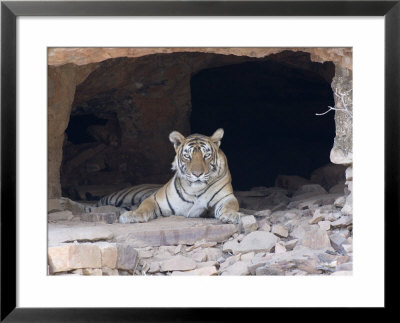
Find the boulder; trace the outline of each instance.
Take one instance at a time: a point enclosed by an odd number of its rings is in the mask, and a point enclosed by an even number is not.
[[[309,180],[299,176],[287,175],[278,175],[278,176],[275,181],[275,186],[287,189],[292,192],[297,190],[297,189],[303,185],[308,184],[309,184]]]
[[[343,165],[334,164],[330,163],[313,171],[310,178],[311,183],[315,183],[320,185],[328,190],[335,185],[341,182],[345,182],[345,171],[347,167]]]

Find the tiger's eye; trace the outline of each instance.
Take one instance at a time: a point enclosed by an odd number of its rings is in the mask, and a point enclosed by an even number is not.
[[[188,154],[183,154],[184,158],[189,159],[190,159],[190,155]]]
[[[210,157],[211,155],[212,154],[208,153],[204,155],[205,160],[206,159]]]

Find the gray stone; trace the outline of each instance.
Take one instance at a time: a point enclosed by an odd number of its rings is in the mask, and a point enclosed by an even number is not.
[[[287,208],[310,209],[316,206],[326,205],[333,204],[336,199],[341,195],[339,194],[320,194],[322,195],[317,195],[303,199],[290,202],[287,206]]]
[[[222,262],[220,264],[220,271],[222,271],[236,262],[240,260],[240,254],[236,254],[238,255],[234,255],[227,258]]]
[[[270,209],[264,209],[266,210],[261,210],[254,213],[255,216],[263,217],[267,217],[271,215],[271,213],[272,213]]]
[[[280,275],[284,275],[284,271],[278,266],[274,265],[276,266],[266,266],[258,267],[255,271],[255,275],[259,276],[260,275],[269,275],[273,276]]]
[[[316,225],[304,225],[298,227],[290,233],[292,237],[298,238],[300,243],[304,246],[313,249],[324,249],[331,248],[330,240],[326,231],[322,230]]]
[[[321,221],[319,222],[318,223],[318,224],[320,228],[321,229],[325,231],[328,231],[330,228],[330,223],[332,222],[328,221]]]
[[[240,256],[240,260],[245,261],[250,261],[255,255],[255,253],[254,252],[250,252],[248,253],[243,254]]]
[[[352,217],[350,216],[343,216],[337,220],[333,222],[331,222],[331,226],[334,228],[345,227],[351,224],[352,224]]]
[[[207,257],[207,254],[205,250],[201,248],[195,250],[189,254],[188,255],[190,258],[198,262],[201,262],[206,261]]]
[[[118,216],[117,214],[113,212],[103,213],[98,213],[92,212],[90,213],[86,213],[81,215],[80,217],[82,221],[89,222],[98,222],[110,224],[114,223],[118,223]]]
[[[264,223],[260,228],[260,230],[264,231],[269,232],[271,231],[271,227],[268,223]]]
[[[346,215],[351,216],[353,213],[352,209],[353,205],[352,197],[352,193],[351,193],[346,197],[346,201],[342,209],[341,210],[342,214]]]
[[[343,252],[344,250],[342,246],[345,242],[346,244],[346,239],[342,234],[338,233],[334,233],[330,235],[329,238],[331,242],[332,247],[337,251]]]
[[[149,268],[148,272],[151,273],[156,273],[160,271],[160,263],[156,261],[154,261],[149,264]]]
[[[243,230],[245,234],[252,232],[258,229],[258,225],[254,216],[250,215],[246,216],[241,217],[241,221],[242,229]]]
[[[258,210],[271,209],[275,206],[282,203],[282,204],[286,205],[291,201],[286,195],[286,191],[278,191],[266,193],[261,192],[257,191],[248,191],[244,196],[242,191],[240,194],[235,194],[241,207],[254,210]]]
[[[321,221],[325,219],[324,218],[323,212],[322,214],[318,208],[314,213],[314,214],[312,218],[309,222],[309,224],[316,224]]]
[[[117,258],[117,268],[121,270],[129,270],[134,271],[136,268],[139,259],[137,250],[131,245],[127,244],[117,244],[117,249],[118,253]]]
[[[353,129],[353,123],[352,116],[343,111],[335,111],[336,136],[334,139],[334,145],[330,154],[330,159],[334,164],[350,165],[353,161],[353,149],[352,145]],[[334,94],[335,106],[337,108],[346,108],[352,115],[352,89],[353,85],[352,83],[353,73],[351,70],[337,64],[335,66],[335,76],[331,83],[334,93],[343,93],[343,97],[341,98]],[[343,104],[344,101],[345,107]]]
[[[68,226],[66,227],[49,224],[48,227],[48,239],[49,245],[52,245],[64,242],[72,242],[76,241],[81,242],[108,240],[112,239],[114,235],[111,231],[104,228],[95,226],[81,227],[72,227]]]
[[[286,250],[285,246],[280,243],[276,243],[275,246],[275,252],[276,254],[281,253],[287,252],[286,251]]]
[[[328,190],[337,184],[345,181],[345,171],[346,167],[342,165],[338,165],[331,163],[323,166],[315,170],[311,174],[310,179],[312,183],[316,183]]]
[[[291,240],[290,240],[284,243],[285,248],[288,250],[292,250],[296,245],[298,241],[298,239],[293,239]]]
[[[244,239],[240,243],[234,240],[226,242],[223,246],[223,252],[231,252],[234,254],[252,252],[250,251],[258,252],[262,252],[262,251],[266,252],[270,251],[275,244],[279,239],[273,234],[268,232],[262,231],[257,231],[253,232],[244,237]]]
[[[55,211],[53,210],[59,211],[63,211],[64,209],[59,200],[60,199],[48,199],[48,209],[47,207],[48,212]]]
[[[225,269],[222,273],[221,275],[223,276],[230,275],[235,275],[239,276],[248,275],[249,273],[248,266],[247,262],[242,261],[238,261]]]
[[[202,218],[186,218],[179,216],[171,216],[169,217],[164,217],[153,220],[146,223],[124,224],[119,225],[118,228],[121,228],[121,233],[114,238],[117,242],[127,241],[136,247],[172,245],[177,245],[181,244],[188,245],[193,245],[198,241],[202,240],[212,242],[221,242],[225,241],[240,229],[238,225],[230,224],[225,224],[216,219]]]
[[[343,208],[343,207],[345,204],[346,200],[345,196],[341,196],[337,198],[334,202],[334,206],[339,208]]]
[[[215,261],[221,257],[222,255],[223,254],[221,249],[217,248],[207,248],[205,250],[207,257],[207,261]]]
[[[71,211],[58,211],[56,212],[52,212],[48,214],[48,221],[52,222],[61,221],[71,221],[74,216]]]
[[[193,260],[187,257],[185,257],[181,255],[176,255],[178,256],[174,256],[167,260],[161,262],[160,265],[160,271],[164,272],[169,271],[183,271],[192,270],[196,268],[196,262]]]
[[[288,237],[288,231],[283,225],[279,224],[276,224],[272,226],[272,228],[271,232],[276,235],[280,237]]]
[[[305,184],[307,185],[303,185],[295,192],[293,196],[295,197],[298,196],[308,193],[313,193],[313,195],[328,194],[327,193],[327,192],[321,185],[317,184]],[[313,196],[312,195],[308,195],[311,196]]]
[[[329,189],[329,193],[333,193],[344,194],[345,188],[346,186],[344,182],[340,182]]]

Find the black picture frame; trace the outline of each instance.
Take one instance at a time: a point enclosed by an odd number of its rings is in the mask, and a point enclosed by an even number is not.
[[[385,24],[385,205],[385,308],[391,308],[388,287],[397,285],[391,281],[387,285],[390,269],[388,255],[393,247],[387,240],[393,235],[398,238],[399,222],[399,156],[400,63],[400,0],[393,1],[120,1],[80,1],[68,2],[46,1],[42,2],[30,1],[2,1],[1,6],[1,321],[10,322],[82,322],[91,321],[102,322],[151,321],[155,322],[168,321],[180,322],[193,321],[234,321],[238,319],[237,313],[244,309],[196,309],[172,308],[132,308],[128,309],[108,308],[16,308],[16,299],[16,161],[16,19],[20,16],[384,16]]]

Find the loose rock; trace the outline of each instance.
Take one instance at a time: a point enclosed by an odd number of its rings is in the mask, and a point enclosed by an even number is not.
[[[348,216],[342,216],[341,218],[333,222],[331,222],[331,226],[334,228],[345,227],[351,224],[352,224],[352,217]]]
[[[272,226],[272,233],[279,236],[280,237],[288,237],[288,231],[283,225],[277,224]]]
[[[237,275],[239,276],[243,275],[247,275],[249,274],[248,265],[246,262],[243,261],[239,261],[228,267],[223,271],[221,275],[225,276],[226,275]]]
[[[281,253],[287,252],[286,251],[286,250],[285,246],[281,245],[283,244],[277,243],[275,245],[275,252],[276,254]]]
[[[250,251],[258,252],[262,252],[262,251],[266,252],[270,251],[273,246],[274,246],[278,239],[274,234],[268,232],[262,231],[256,231],[246,235],[240,244],[236,241],[230,241],[226,242],[223,246],[223,252],[231,252],[234,254],[252,252]]]
[[[181,271],[192,270],[196,268],[196,262],[190,258],[179,255],[171,257],[171,258],[160,263],[160,271]]]
[[[48,221],[52,222],[61,221],[67,221],[72,220],[72,219],[74,216],[71,211],[58,211],[56,212],[52,212],[48,214]]]
[[[332,222],[328,221],[321,221],[319,222],[318,223],[318,224],[320,228],[321,229],[325,231],[328,231],[330,228],[330,223]]]
[[[117,260],[117,268],[123,270],[135,270],[139,259],[137,250],[131,245],[127,244],[117,244],[117,249],[118,253]]]
[[[258,226],[258,225],[254,216],[250,215],[246,216],[244,216],[241,218],[241,222],[242,228],[245,234],[247,234],[256,230],[257,230]]]

